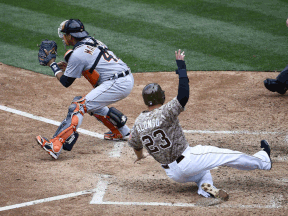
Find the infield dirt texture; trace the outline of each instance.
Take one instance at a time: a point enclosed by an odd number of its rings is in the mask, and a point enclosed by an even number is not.
[[[0,5],[1,22],[0,36],[0,215],[22,216],[68,216],[161,215],[165,216],[208,215],[288,215],[288,140],[287,121],[288,93],[281,95],[267,91],[262,82],[267,78],[274,78],[287,66],[288,29],[285,22],[287,18],[287,0],[111,0],[28,0],[1,0]],[[190,85],[190,97],[185,111],[178,116],[191,147],[200,144],[227,148],[253,154],[260,150],[260,140],[265,139],[271,144],[273,167],[271,171],[242,171],[226,167],[211,170],[216,187],[226,190],[231,197],[227,203],[198,196],[196,183],[179,184],[169,179],[159,164],[150,157],[134,164],[135,156],[133,150],[124,142],[103,141],[103,134],[107,129],[87,113],[79,130],[80,137],[71,152],[63,151],[58,160],[54,160],[36,143],[35,136],[40,135],[51,138],[60,123],[67,115],[68,107],[75,96],[86,95],[91,89],[90,85],[84,78],[78,79],[67,90],[58,82],[50,68],[39,65],[37,57],[40,42],[45,39],[56,40],[58,47],[57,62],[62,60],[66,51],[57,33],[57,28],[61,22],[71,18],[82,20],[89,34],[104,43],[129,66],[134,74],[135,84],[131,94],[123,100],[113,105],[128,116],[128,126],[132,127],[136,117],[145,109],[141,94],[143,87],[150,82],[158,82],[165,91],[167,102],[177,95],[178,76],[172,71],[176,69],[174,50],[184,50]]]
[[[242,171],[225,167],[220,167],[211,171],[216,186],[225,190],[231,195],[229,201],[213,205],[212,200],[199,197],[195,183],[180,184],[169,179],[159,164],[150,157],[133,165],[135,157],[132,149],[128,147],[126,142],[104,141],[101,137],[107,129],[87,113],[84,117],[79,138],[71,153],[64,151],[58,160],[53,159],[35,142],[35,136],[39,134],[51,138],[57,128],[53,123],[61,122],[66,116],[68,107],[75,96],[86,94],[92,89],[84,78],[78,80],[68,89],[63,88],[56,78],[5,65],[0,63],[0,89],[1,93],[0,114],[0,153],[0,215],[148,215],[288,215],[287,172],[288,168],[287,115],[288,95],[281,95],[267,91],[262,82],[268,77],[275,77],[277,73],[219,71],[215,72],[188,71],[190,82],[190,98],[185,111],[179,117],[187,139],[192,147],[197,144],[210,145],[237,150],[250,154],[257,152],[260,147],[260,139],[266,139],[271,143],[273,167],[271,171]],[[157,73],[134,73],[135,83],[132,93],[125,99],[113,105],[128,115],[128,126],[132,127],[135,119],[145,107],[141,95],[142,88],[149,82],[157,82],[164,88],[168,102],[177,95],[177,75],[173,72],[161,72]]]

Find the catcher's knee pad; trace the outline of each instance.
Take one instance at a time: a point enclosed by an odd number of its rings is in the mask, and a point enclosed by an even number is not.
[[[119,130],[118,129],[122,127],[126,124],[127,120],[127,117],[120,111],[113,107],[111,107],[108,112],[106,116],[103,116],[91,113],[96,117],[96,118],[108,128],[110,129],[112,133],[117,134],[121,134]]]
[[[109,108],[109,112],[108,110],[107,116],[109,119],[113,124],[113,125],[118,127],[119,128],[123,127],[126,123],[127,121],[127,117],[120,111],[113,107]]]
[[[85,97],[79,96],[77,96],[73,99],[72,104],[76,104],[76,109],[75,107],[74,112],[80,112],[83,116],[87,111],[86,105],[86,101]]]
[[[66,117],[62,122],[55,133],[52,139],[56,139],[60,141],[63,145],[63,149],[66,150],[71,151],[79,136],[79,135],[76,131],[79,121],[78,115],[79,113],[83,116],[86,111],[85,103],[85,99],[80,96],[74,98],[71,104],[68,109],[68,113]]]

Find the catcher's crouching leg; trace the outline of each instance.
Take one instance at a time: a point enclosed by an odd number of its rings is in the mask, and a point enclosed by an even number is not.
[[[80,96],[79,97],[75,97],[72,103],[69,107],[67,116],[62,123],[61,123],[56,132],[51,140],[49,140],[45,137],[37,136],[36,139],[41,146],[45,150],[49,153],[49,155],[55,159],[59,159],[58,158],[62,150],[63,149],[69,151],[71,151],[79,136],[79,135],[76,131],[78,126],[82,123],[83,116],[85,112],[86,114],[85,99]]]
[[[126,126],[125,125],[127,121],[127,117],[120,111],[113,107],[111,107],[108,112],[106,116],[102,116],[97,114],[91,113],[94,117],[102,123],[108,128],[110,129],[110,131],[104,134],[104,139],[109,140],[128,140],[130,134],[129,133],[130,131],[128,127]],[[126,133],[123,135],[120,131],[119,129],[124,128],[122,127],[127,127]]]

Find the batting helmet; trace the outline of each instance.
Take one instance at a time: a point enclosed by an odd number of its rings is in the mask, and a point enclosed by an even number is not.
[[[161,88],[159,84],[155,83],[151,83],[147,85],[143,88],[142,94],[144,101],[147,106],[151,106],[159,104],[162,104],[163,106],[165,99],[165,94],[163,90]]]
[[[61,38],[63,37],[63,33],[72,35],[73,37],[78,38],[83,38],[89,35],[87,31],[85,31],[83,23],[78,19],[69,19],[71,20],[67,20],[61,23],[60,26],[58,30],[59,37]]]

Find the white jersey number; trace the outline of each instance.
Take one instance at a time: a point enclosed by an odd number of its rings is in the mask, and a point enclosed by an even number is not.
[[[159,137],[165,143],[163,144],[159,144],[159,148],[160,147],[163,149],[171,147],[171,143],[172,144],[170,140],[166,135],[164,131],[160,129],[156,129],[152,134],[153,135],[153,139],[150,135],[146,135],[142,136],[142,143],[148,148],[151,153],[155,153],[160,151],[158,147],[156,146],[154,146],[154,138]]]

